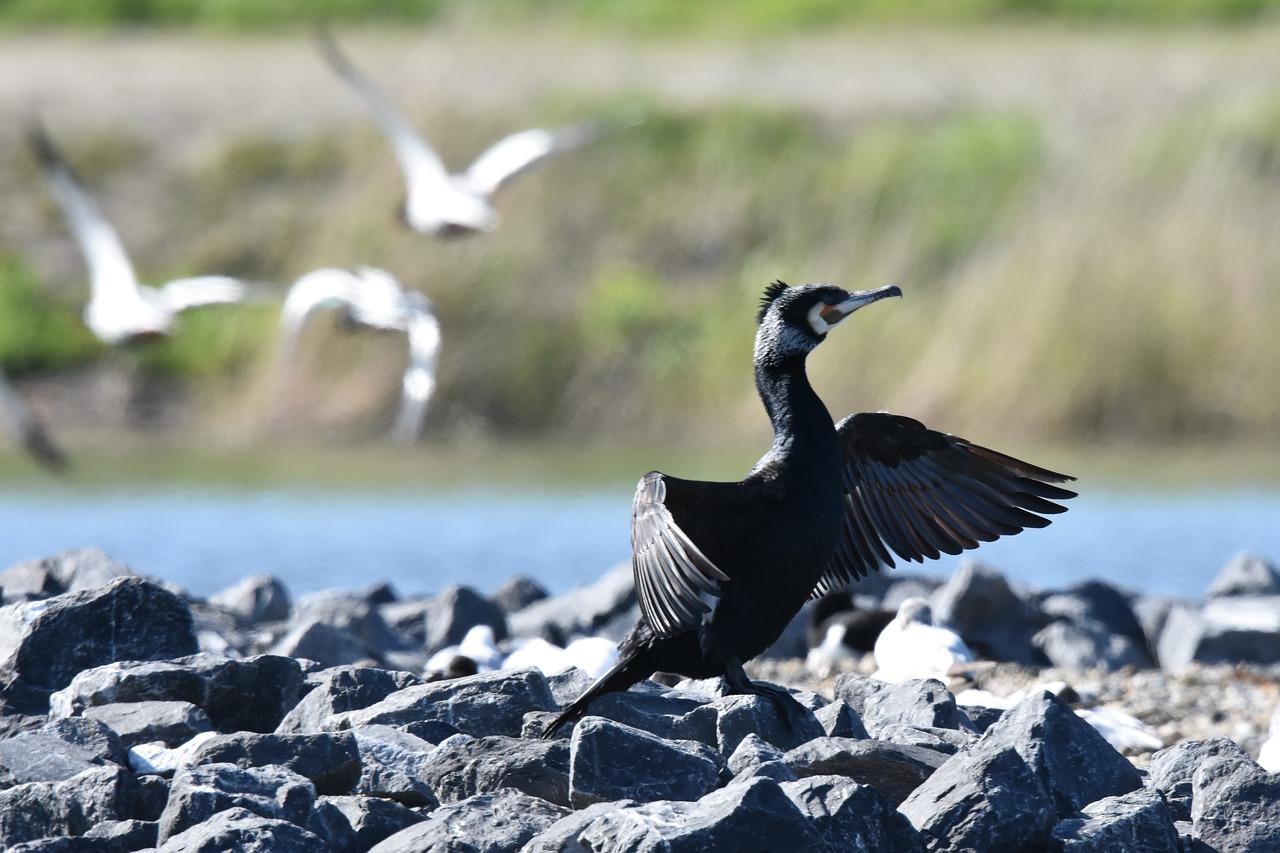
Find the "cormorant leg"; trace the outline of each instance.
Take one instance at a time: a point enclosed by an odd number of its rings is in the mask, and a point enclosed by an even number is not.
[[[735,657],[725,661],[725,677],[728,684],[730,693],[762,696],[774,704],[781,714],[784,725],[789,732],[795,729],[794,722],[802,717],[806,711],[793,696],[784,689],[765,684],[757,683],[749,679],[741,663]]]

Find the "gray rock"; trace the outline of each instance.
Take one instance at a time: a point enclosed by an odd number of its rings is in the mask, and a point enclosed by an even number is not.
[[[823,842],[823,849],[845,853],[921,853],[925,848],[913,826],[873,788],[841,776],[812,776],[793,782],[783,782],[781,786],[784,793],[810,820]]]
[[[827,736],[863,739],[870,737],[858,713],[846,702],[839,699],[820,708],[813,713],[815,717],[823,728]]]
[[[723,758],[702,744],[685,741],[666,741],[647,732],[597,717],[582,718],[572,734],[569,782],[569,797],[575,809],[596,803],[626,798],[647,801],[659,799],[695,800],[712,790],[719,784]]]
[[[587,849],[580,841],[582,833],[598,819],[611,813],[636,808],[639,804],[631,799],[599,803],[574,811],[551,824],[531,839],[524,847],[520,848],[521,853],[586,853]]]
[[[86,749],[106,762],[110,762],[128,767],[128,754],[127,749],[116,732],[100,721],[88,718],[79,717],[66,719],[52,719],[38,730],[42,733]]]
[[[929,851],[1051,850],[1051,831],[1058,818],[1054,803],[1035,773],[1011,746],[980,748],[976,745],[953,756],[899,805],[898,809],[919,832]]]
[[[1207,663],[1251,663],[1265,665],[1280,663],[1280,596],[1258,597],[1222,597],[1207,600],[1199,611],[1177,606],[1168,613],[1157,648],[1159,662],[1165,670],[1175,673],[1183,672],[1192,662]]]
[[[242,769],[271,766],[284,767],[310,780],[318,794],[335,795],[352,793],[361,776],[360,755],[355,737],[351,732],[281,735],[242,732],[217,736],[202,743],[193,755],[193,764],[232,764]]]
[[[507,617],[511,635],[517,637],[540,637],[562,647],[576,636],[603,636],[616,642],[620,640],[635,622],[638,607],[630,563],[615,567],[593,584],[576,588],[565,594],[536,602]]]
[[[276,729],[280,734],[321,732],[325,730],[325,721],[334,714],[366,708],[383,700],[396,691],[422,683],[421,679],[411,673],[366,667],[342,666],[324,670],[319,673],[316,686],[289,711]]]
[[[250,576],[233,586],[220,591],[209,597],[209,603],[234,616],[239,624],[249,627],[260,623],[288,620],[290,613],[291,599],[285,584],[275,576],[260,573]]]
[[[426,642],[426,616],[432,601],[424,596],[377,605],[378,612],[388,626],[400,639],[403,645],[414,648],[422,648]]]
[[[170,747],[176,747],[200,733],[213,730],[213,725],[207,714],[199,706],[183,701],[144,701],[111,703],[87,708],[83,712],[85,717],[100,721],[118,733],[126,749],[138,744],[159,741]]]
[[[1205,594],[1207,598],[1230,597],[1269,597],[1280,596],[1280,567],[1259,555],[1243,552],[1234,556],[1212,581]]]
[[[1065,702],[1045,690],[1027,697],[1013,708],[1008,710],[966,751],[995,753],[1007,748],[1015,750],[1036,775],[1045,791],[1050,795],[1061,817],[1070,817],[1086,805],[1104,797],[1123,794],[1141,787],[1142,779],[1136,768],[1110,745],[1096,730],[1075,714]]]
[[[289,820],[265,816],[251,809],[233,806],[212,816],[207,820],[164,839],[156,853],[222,853],[233,850],[239,853],[313,853],[324,848],[324,841]]]
[[[1077,620],[1059,620],[1048,625],[1033,636],[1031,642],[1054,667],[1072,669],[1101,669],[1114,671],[1124,667],[1147,668],[1153,664],[1144,647],[1130,638],[1114,632],[1107,625],[1090,618],[1082,618]]]
[[[564,807],[570,806],[570,745],[562,740],[530,740],[501,736],[477,738],[459,734],[445,740],[433,750],[422,776],[442,803],[456,803],[478,794],[491,793],[503,788],[514,789]]]
[[[105,762],[102,758],[87,748],[73,744],[46,733],[36,732],[25,732],[0,741],[0,788],[7,788],[32,782],[56,782],[69,779],[89,769],[102,766]]]
[[[318,797],[303,827],[308,832],[322,840],[324,853],[357,853],[356,834],[348,817],[333,802],[330,797]],[[367,799],[354,796],[350,799]],[[388,802],[388,805],[398,806],[398,804]]]
[[[1026,664],[1040,664],[1030,639],[1047,621],[1026,597],[1010,585],[1003,575],[966,557],[945,585],[936,591],[931,600],[935,620],[952,626],[982,658]]]
[[[787,752],[783,760],[799,778],[838,775],[872,787],[892,805],[898,805],[948,760],[948,756],[935,750],[919,747],[899,745],[875,740],[857,740],[842,738],[819,738]]]
[[[369,647],[350,631],[318,619],[298,620],[284,636],[280,637],[267,651],[271,654],[317,661],[321,666],[330,667],[355,664],[367,661],[377,663],[382,662],[371,654]]]
[[[66,593],[44,601],[0,607],[0,707],[7,713],[48,713],[50,694],[67,686],[80,671],[116,661],[168,659],[190,654],[197,650],[190,607],[178,596],[140,577],[123,577],[97,589]]]
[[[342,630],[356,638],[364,649],[367,656],[381,661],[388,652],[404,648],[404,640],[390,628],[380,614],[377,607],[369,601],[367,597],[359,594],[330,590],[310,594],[297,601],[292,622],[300,625],[312,622],[320,622]]]
[[[966,730],[898,724],[882,725],[877,732],[876,739],[886,742],[901,745],[926,748],[948,755],[954,754],[960,749],[969,745],[977,739],[977,734]]]
[[[1147,648],[1147,636],[1134,609],[1133,596],[1102,580],[1090,579],[1073,585],[1063,590],[1048,594],[1039,602],[1040,610],[1051,618],[1073,621],[1089,620],[1101,624],[1110,632],[1127,638],[1140,648]]]
[[[1214,738],[1205,740],[1185,741],[1156,752],[1151,757],[1145,787],[1164,796],[1174,821],[1190,821],[1193,790],[1193,780],[1196,769],[1212,758],[1225,755],[1240,759],[1248,756],[1238,744],[1226,738]]]
[[[1063,820],[1054,829],[1053,835],[1065,853],[1180,853],[1181,849],[1178,834],[1166,803],[1158,792],[1143,789],[1116,797],[1107,797],[1089,805],[1083,810],[1086,817]]]
[[[695,714],[706,703],[706,699],[670,689],[651,681],[646,681],[627,690],[604,694],[592,700],[588,709],[590,714],[643,730],[662,738],[695,739],[708,743],[715,743],[715,714]],[[567,737],[571,734],[572,726],[566,726],[558,736]],[[548,722],[556,715],[549,715]],[[578,694],[570,694],[574,700]]]
[[[91,768],[67,780],[52,782],[29,782],[0,791],[0,848],[7,849],[17,844],[51,836],[77,836],[85,834],[96,824],[131,818],[137,794],[137,785],[131,774],[114,764]]]
[[[352,849],[356,851],[366,851],[385,839],[404,829],[424,821],[425,816],[396,802],[376,797],[359,796],[323,797],[323,803],[336,809],[347,823],[352,832]]]
[[[548,597],[547,591],[533,579],[523,575],[518,575],[507,579],[488,599],[505,614],[512,614]]]
[[[155,847],[158,840],[158,825],[154,820],[134,820],[109,821],[97,824],[87,831],[83,837],[89,839],[101,839],[107,843],[107,849],[122,851],[136,851]]]
[[[791,780],[797,777],[783,762],[784,752],[755,734],[750,734],[741,740],[727,761],[727,768],[735,778],[755,775],[763,765],[776,764],[783,766]],[[770,777],[783,782],[770,772]]]
[[[877,736],[882,726],[899,725],[973,730],[970,721],[957,706],[954,697],[941,682],[933,679],[918,679],[884,686],[866,694],[860,713],[862,721],[872,736]]]
[[[437,809],[424,821],[392,835],[373,847],[369,853],[454,853],[459,850],[468,853],[504,853],[520,849],[539,833],[568,814],[569,810],[515,790],[504,789],[493,793],[479,794],[464,801]]]
[[[662,801],[604,812],[583,829],[561,849],[568,850],[625,850],[637,853],[690,853],[715,850],[789,850],[820,851],[841,849],[826,845],[812,820],[795,805],[774,780],[756,776],[713,792],[694,802]]]
[[[171,837],[204,823],[217,814],[232,809],[246,809],[256,815],[274,820],[283,820],[301,826],[306,822],[316,797],[315,788],[309,780],[285,768],[273,767],[241,769],[230,763],[181,767],[175,774],[168,801],[159,821],[159,838],[162,848]]]
[[[686,738],[700,740],[715,748],[723,755],[731,754],[745,737],[754,734],[784,750],[826,735],[813,713],[795,714],[791,721],[783,717],[776,706],[769,700],[759,695],[728,695],[693,709],[682,718],[677,728]]]
[[[485,673],[449,681],[431,683],[405,688],[366,708],[337,714],[329,718],[326,724],[329,729],[352,728],[370,724],[407,725],[425,722],[445,722],[472,736],[501,735],[518,736],[522,729],[523,715],[529,712],[558,710],[544,676],[536,668]]]
[[[1280,849],[1280,774],[1267,773],[1247,756],[1224,750],[1207,756],[1193,774],[1191,817],[1196,838],[1216,850],[1228,850],[1243,853],[1261,853]]]
[[[412,734],[388,726],[368,724],[353,731],[360,754],[362,769],[356,793],[363,796],[389,799],[410,808],[429,809],[438,805],[438,799],[425,779],[434,745]]]
[[[508,635],[507,616],[497,605],[483,597],[470,587],[454,585],[446,588],[431,600],[427,613],[427,635],[425,649],[430,655],[450,645],[460,644],[469,629],[478,625],[488,625],[493,631],[495,641],[502,642]]]
[[[113,559],[96,547],[69,550],[50,557],[20,562],[0,572],[0,589],[3,589],[5,603],[41,599],[72,592],[98,588],[118,577],[139,576],[127,566]]]

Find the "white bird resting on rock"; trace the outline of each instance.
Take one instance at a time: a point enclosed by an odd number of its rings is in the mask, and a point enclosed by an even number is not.
[[[248,282],[230,276],[210,275],[176,279],[158,288],[139,284],[135,271],[115,230],[101,214],[43,127],[37,124],[30,131],[30,141],[39,161],[48,187],[64,213],[89,267],[92,292],[83,314],[84,322],[97,338],[111,346],[172,334],[178,313],[203,305],[242,302],[249,294]]]
[[[606,130],[597,122],[585,121],[554,129],[531,129],[510,135],[488,148],[465,171],[451,175],[437,153],[383,93],[341,53],[331,37],[323,31],[318,36],[319,49],[329,66],[356,92],[391,145],[406,182],[406,199],[401,213],[403,221],[414,230],[430,235],[455,236],[492,231],[499,220],[491,201],[496,191],[533,165],[554,154],[585,145],[600,137]]]
[[[965,641],[953,630],[933,623],[931,607],[923,598],[911,597],[901,602],[897,615],[882,631],[876,641],[873,653],[877,668],[873,678],[893,683],[917,679],[933,678],[946,682],[950,677],[970,674],[976,670],[990,666],[990,662],[980,662]]]
[[[403,376],[401,405],[392,433],[393,440],[408,445],[419,437],[428,406],[436,386],[436,371],[441,340],[440,327],[429,299],[418,291],[403,288],[393,276],[380,268],[362,267],[353,271],[331,268],[315,270],[299,278],[290,288],[281,312],[281,347],[278,361],[281,392],[277,407],[278,413],[284,409],[283,387],[295,359],[299,337],[308,319],[318,310],[335,309],[342,311],[343,324],[349,328],[407,333],[409,360]]]

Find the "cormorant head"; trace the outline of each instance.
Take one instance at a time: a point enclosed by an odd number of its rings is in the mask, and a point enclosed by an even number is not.
[[[870,290],[853,292],[828,284],[808,284],[793,288],[777,280],[766,289],[757,317],[759,328],[756,343],[756,361],[806,354],[823,341],[830,329],[861,307],[887,297],[901,296],[901,290],[895,285]]]

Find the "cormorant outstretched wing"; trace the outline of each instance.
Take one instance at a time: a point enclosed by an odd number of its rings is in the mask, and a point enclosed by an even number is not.
[[[719,582],[730,579],[697,546],[679,526],[665,503],[667,491],[666,477],[658,472],[650,472],[639,481],[634,501],[631,533],[633,554],[632,565],[638,600],[643,616],[658,637],[668,637],[696,627],[710,608],[702,596],[719,596]]]
[[[1075,492],[1053,485],[1075,479],[971,443],[960,437],[931,430],[916,420],[887,413],[861,413],[844,418],[836,427],[844,455],[845,520],[835,556],[815,588],[815,597],[843,586],[884,566],[894,567],[893,555],[916,562],[962,551],[1030,527],[1046,527],[1050,522],[1047,516],[1067,509],[1054,501],[1075,497]]]

